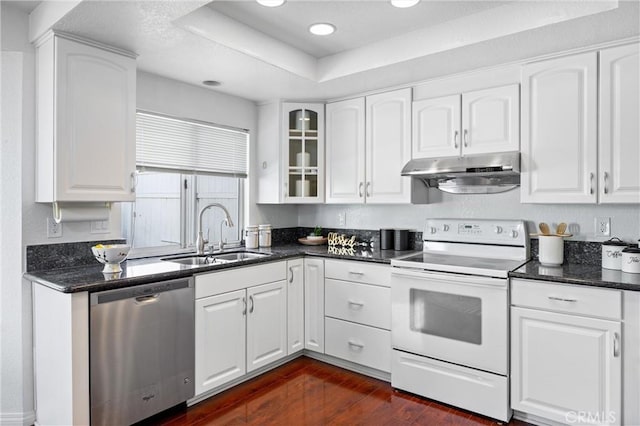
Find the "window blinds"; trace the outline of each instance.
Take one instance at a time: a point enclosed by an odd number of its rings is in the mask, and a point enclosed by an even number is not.
[[[169,169],[183,171],[206,173],[239,177],[247,177],[248,135],[246,131],[229,129],[205,123],[182,120],[144,112],[138,112],[136,130],[136,162],[138,166],[155,169]]]

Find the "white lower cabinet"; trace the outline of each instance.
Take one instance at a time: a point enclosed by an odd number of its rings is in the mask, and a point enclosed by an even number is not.
[[[324,298],[325,302],[325,354],[388,373],[391,369],[391,335],[390,331],[391,321],[390,271],[389,265],[368,264],[365,262],[359,262],[335,260],[325,260]]]
[[[275,262],[256,266],[196,275],[195,326],[195,393],[196,397],[241,377],[248,373],[287,356],[287,297],[286,262]]]
[[[325,349],[324,344],[324,338],[325,334],[324,325],[324,289],[325,285],[324,264],[324,260],[315,258],[304,258],[304,333],[305,349],[317,352],[324,353]]]
[[[325,348],[326,355],[327,354],[359,364],[386,372],[391,372],[391,338],[390,331],[326,317],[325,322],[326,339]]]
[[[578,292],[571,296],[572,287],[557,284],[558,292],[566,295],[561,298],[553,295],[545,296],[551,303],[541,309],[553,309],[559,312],[513,306],[511,310],[511,401],[512,409],[553,421],[572,424],[622,424],[622,390],[621,321],[595,318],[569,312],[573,305],[578,305],[590,297],[584,288],[575,288]],[[514,288],[512,302],[516,305],[520,304],[518,288]],[[536,285],[535,281],[517,281],[513,285]],[[541,284],[540,292],[548,292],[549,284]],[[620,292],[609,291],[616,295]]]
[[[258,286],[247,289],[247,373],[255,370],[279,359],[287,355],[287,293],[286,280],[276,282]]]
[[[195,395],[200,394],[242,376],[246,373],[245,359],[246,337],[245,319],[246,311],[246,290],[241,290],[196,300],[195,307],[196,341],[196,354]]]
[[[304,263],[303,259],[294,259],[287,262],[287,354],[290,355],[304,349]]]

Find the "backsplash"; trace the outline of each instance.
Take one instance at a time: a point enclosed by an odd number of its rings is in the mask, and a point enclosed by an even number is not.
[[[51,244],[35,245],[27,246],[26,251],[26,272],[36,271],[97,264],[97,261],[91,251],[91,247],[97,244],[123,244],[127,241],[123,239],[118,239],[114,240],[108,240]]]
[[[601,248],[602,244],[598,242],[579,241],[565,240],[564,245],[564,263],[574,264],[578,264],[601,265]],[[539,244],[539,240],[535,238],[530,239],[531,247],[531,258],[538,260]]]
[[[272,241],[274,245],[296,243],[298,238],[302,238],[313,233],[314,228],[310,227],[293,227],[287,228],[272,229]],[[380,235],[379,230],[353,229],[334,228],[322,228],[322,235],[326,237],[330,232],[334,232],[348,236],[356,235],[356,240],[362,242],[373,242],[373,249],[379,249],[380,245]],[[422,232],[409,231],[409,250],[422,250]]]

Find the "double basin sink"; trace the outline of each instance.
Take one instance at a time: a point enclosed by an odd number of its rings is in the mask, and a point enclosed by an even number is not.
[[[191,255],[170,257],[161,259],[162,260],[186,265],[197,266],[204,266],[244,261],[271,256],[269,254],[244,251],[236,251],[234,252],[205,254],[201,255]]]

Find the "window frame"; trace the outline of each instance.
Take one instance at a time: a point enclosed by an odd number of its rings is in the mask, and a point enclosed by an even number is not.
[[[198,176],[217,176],[237,179],[238,189],[238,216],[234,220],[234,225],[237,229],[238,240],[228,241],[228,246],[241,246],[243,239],[247,190],[248,181],[250,173],[250,144],[251,136],[249,130],[220,124],[170,115],[142,109],[137,109],[136,113],[146,114],[179,121],[218,128],[246,134],[246,168],[246,175],[219,173],[166,167],[151,167],[136,164],[136,174],[147,172],[170,173],[180,174],[180,246],[172,245],[135,248],[129,239],[133,234],[135,238],[135,201],[131,203],[130,214],[125,216],[121,211],[121,228],[124,232],[124,220],[129,220],[127,242],[132,245],[128,258],[138,258],[191,253],[195,252],[195,242],[198,230],[198,220],[199,216],[196,180]],[[185,187],[184,182],[186,178],[189,182]],[[209,246],[215,242],[209,242]]]

